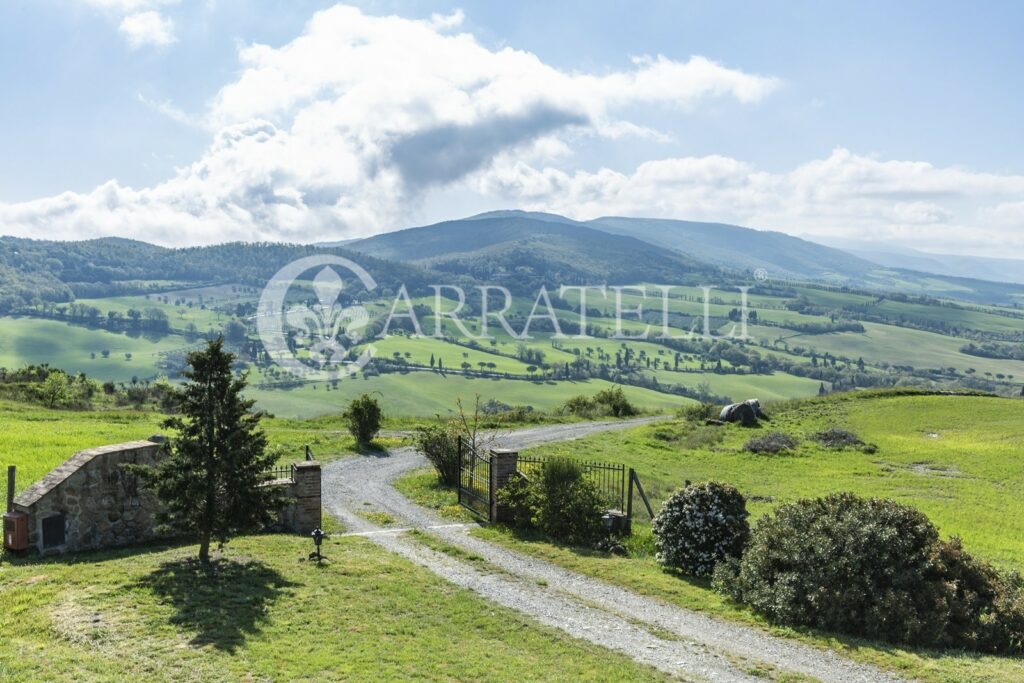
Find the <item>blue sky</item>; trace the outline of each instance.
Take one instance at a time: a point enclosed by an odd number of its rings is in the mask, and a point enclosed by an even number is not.
[[[353,2],[351,11],[327,2],[236,0],[40,0],[0,4],[0,209],[1,231],[31,236],[86,237],[115,233],[167,243],[248,238],[315,240],[354,236],[510,205],[551,210],[586,218],[611,213],[725,221],[828,239],[868,239],[944,252],[1024,255],[1024,100],[1019,91],[1024,7],[1018,3],[848,3],[523,2],[507,3]],[[438,145],[436,159],[417,146],[417,181],[395,150],[410,148],[409,140]],[[385,62],[415,55],[419,40],[425,53],[405,84]],[[421,179],[430,167],[438,169],[437,179]]]

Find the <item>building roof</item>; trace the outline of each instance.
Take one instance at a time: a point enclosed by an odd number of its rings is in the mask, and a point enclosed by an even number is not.
[[[32,485],[15,498],[15,505],[26,507],[32,506],[57,487],[75,473],[99,456],[114,453],[132,451],[160,445],[150,441],[142,440],[99,447],[78,452],[50,472],[42,479]]]

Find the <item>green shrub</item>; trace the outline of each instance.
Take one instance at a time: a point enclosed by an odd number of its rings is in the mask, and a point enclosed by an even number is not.
[[[742,559],[720,564],[715,573],[715,587],[781,625],[806,626],[895,643],[932,647],[955,647],[997,652],[1019,651],[1024,625],[1020,581],[1003,575],[962,551],[959,541],[940,542],[937,530],[921,512],[890,500],[864,499],[848,493],[837,493],[824,498],[802,500],[782,506],[759,521]]]
[[[600,391],[593,397],[596,404],[604,409],[607,415],[620,418],[638,415],[641,411],[629,401],[625,395],[621,387],[617,386]]]
[[[745,443],[744,450],[755,453],[762,454],[776,454],[792,450],[796,447],[797,443],[794,438],[786,434],[779,432],[770,432],[762,436],[752,438]]]
[[[713,419],[718,419],[721,409],[718,405],[711,403],[699,403],[685,406],[679,410],[679,415],[685,420],[691,422],[702,422]]]
[[[598,488],[585,477],[583,468],[571,459],[551,458],[533,472],[530,479],[515,477],[499,490],[497,495],[499,504],[509,506],[514,526],[536,530],[548,538],[576,545],[593,545],[605,534],[601,519],[604,507]]]
[[[374,439],[379,432],[383,418],[383,413],[379,402],[368,394],[364,394],[351,401],[343,416],[348,423],[348,429],[359,445],[367,445]]]
[[[744,497],[732,485],[716,482],[707,482],[688,486],[675,492],[665,502],[651,524],[655,539],[657,561],[667,567],[695,576],[706,576],[711,574],[718,563],[727,558],[740,556],[749,538],[750,532]]]
[[[536,500],[536,492],[529,479],[517,473],[517,476],[510,478],[506,484],[498,490],[497,495],[498,503],[503,506],[507,506],[511,526],[521,529],[534,529],[533,517]]]
[[[452,423],[445,424],[433,424],[416,428],[414,435],[414,442],[417,449],[422,452],[435,469],[439,479],[445,486],[458,486],[461,467],[459,445],[459,439],[461,432],[456,424]]]
[[[640,414],[639,409],[631,403],[625,395],[621,387],[615,386],[598,392],[592,398],[582,395],[571,398],[563,405],[562,412],[586,418],[609,417],[628,417]]]
[[[563,412],[582,417],[590,418],[596,416],[597,408],[596,402],[592,399],[583,395],[578,395],[567,400],[563,407]]]

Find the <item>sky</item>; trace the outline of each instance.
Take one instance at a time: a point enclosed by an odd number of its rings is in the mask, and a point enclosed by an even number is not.
[[[734,223],[832,242],[856,241],[935,252],[1024,257],[1024,100],[1020,88],[1024,51],[1024,3],[884,2],[457,2],[384,1],[343,4],[305,0],[6,0],[0,7],[0,233],[56,240],[118,235],[171,246],[263,239],[308,242],[345,239],[502,208],[551,211],[583,220],[611,214]]]

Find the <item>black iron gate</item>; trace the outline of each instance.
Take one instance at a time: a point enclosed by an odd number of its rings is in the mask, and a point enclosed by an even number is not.
[[[481,454],[471,441],[460,436],[458,443],[460,466],[460,472],[458,490],[458,503],[477,515],[492,522],[492,507],[491,502],[494,498],[493,483],[491,475],[491,459],[490,454]]]
[[[568,458],[582,470],[583,476],[593,484],[601,497],[603,505],[608,509],[626,512],[627,486],[632,483],[628,478],[628,472],[625,465],[602,462],[580,460],[573,458]],[[524,456],[520,455],[517,462],[518,471],[528,477],[544,467],[551,458],[547,456]],[[567,459],[559,457],[560,461]]]

